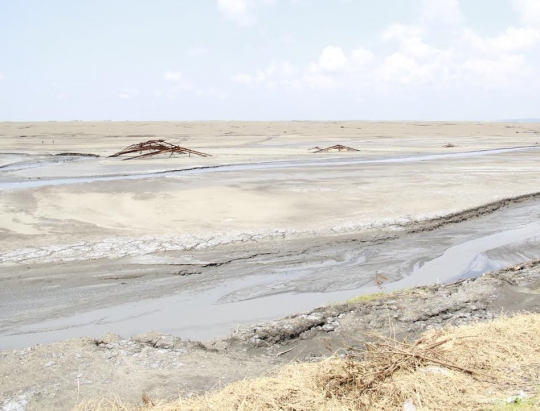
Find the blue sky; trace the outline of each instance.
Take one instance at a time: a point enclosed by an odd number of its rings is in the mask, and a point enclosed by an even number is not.
[[[398,120],[488,120],[540,117],[540,0],[139,0],[0,0],[0,121],[91,120]]]

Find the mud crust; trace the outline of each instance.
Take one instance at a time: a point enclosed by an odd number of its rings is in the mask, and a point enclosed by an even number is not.
[[[171,335],[148,333],[126,339],[114,334],[108,334],[98,339],[85,338],[18,350],[0,352],[2,371],[0,382],[0,403],[2,409],[39,410],[70,410],[77,402],[87,398],[114,394],[128,402],[139,403],[143,392],[154,398],[170,398],[178,395],[211,390],[230,382],[271,372],[283,364],[293,361],[319,361],[335,352],[352,347],[361,347],[375,332],[403,339],[413,338],[426,329],[465,324],[477,321],[487,321],[497,317],[525,311],[540,312],[540,261],[531,261],[474,279],[468,279],[445,285],[433,285],[384,294],[370,301],[332,305],[264,324],[239,329],[227,338],[207,343],[187,341]]]
[[[407,230],[407,233],[415,233],[431,231],[447,225],[458,223],[493,213],[505,207],[531,201],[540,199],[540,192],[532,193],[508,198],[485,204],[481,206],[471,208],[458,212],[438,217],[422,222],[416,222],[408,223],[403,227],[407,228],[413,226]]]
[[[383,292],[381,296],[370,301],[321,307],[307,313],[289,316],[280,320],[240,330],[221,342],[232,345],[239,345],[252,348],[278,348],[316,339],[323,335],[341,336],[341,346],[356,345],[360,337],[375,331],[385,333],[391,332],[404,338],[414,337],[425,330],[450,325],[461,325],[476,321],[484,321],[493,319],[501,315],[524,311],[540,312],[540,295],[536,292],[540,284],[540,260],[514,266],[494,273],[487,273],[480,277],[461,280],[450,284],[431,285],[398,291],[387,294]]]

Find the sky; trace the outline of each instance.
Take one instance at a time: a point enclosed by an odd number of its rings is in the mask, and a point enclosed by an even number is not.
[[[540,117],[540,0],[84,0],[0,0],[0,121],[149,120],[495,120]]]

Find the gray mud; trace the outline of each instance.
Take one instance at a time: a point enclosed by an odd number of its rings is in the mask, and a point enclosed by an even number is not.
[[[5,177],[11,172],[54,165],[87,160],[98,157],[100,155],[79,153],[63,153],[44,155],[35,155],[20,153],[0,153],[0,176]]]
[[[190,342],[171,335],[155,333],[146,333],[130,338],[108,334],[95,339],[85,338],[9,351],[1,351],[0,406],[8,410],[46,410],[69,411],[80,401],[95,398],[118,398],[129,403],[140,404],[143,391],[154,400],[177,398],[215,389],[231,382],[270,373],[277,368],[292,361],[317,362],[327,357],[337,350],[352,347],[361,350],[374,331],[397,339],[416,338],[423,330],[493,319],[501,315],[508,315],[524,311],[540,313],[540,262],[531,262],[473,279],[465,279],[451,284],[426,286],[383,295],[371,301],[332,305],[271,322],[238,329],[228,337],[214,342],[204,343]]]
[[[248,252],[241,246],[187,252],[167,252],[115,260],[103,260],[10,267],[5,267],[0,295],[2,314],[0,321],[0,348],[5,349],[63,340],[83,336],[98,336],[112,331],[127,336],[150,330],[174,334],[183,338],[210,340],[228,334],[239,326],[270,320],[359,295],[423,285],[449,282],[462,278],[474,277],[486,272],[540,257],[540,204],[534,195],[495,203],[472,210],[409,227],[409,234],[397,234],[392,238],[366,238],[350,235],[337,237],[294,240],[252,245]]]
[[[275,321],[237,330],[230,336],[213,344],[225,350],[229,345],[252,348],[264,348],[269,352],[280,352],[284,346],[294,346],[291,356],[298,355],[295,351],[311,350],[315,347],[319,348],[319,352],[301,356],[305,359],[310,357],[323,358],[326,354],[313,342],[325,339],[337,348],[362,345],[362,340],[375,330],[386,335],[392,335],[399,339],[414,338],[426,330],[450,325],[455,326],[465,325],[474,322],[491,320],[503,315],[525,312],[540,313],[540,261],[536,260],[512,266],[496,272],[488,272],[479,277],[463,279],[447,284],[436,284],[387,293],[379,293],[375,298],[364,301],[344,303],[321,307],[306,313],[297,314]]]
[[[325,158],[314,160],[278,161],[244,164],[234,164],[202,166],[148,173],[114,174],[103,176],[85,176],[66,178],[28,179],[22,180],[14,179],[4,176],[5,181],[0,181],[0,190],[13,190],[60,185],[122,180],[136,180],[154,177],[170,177],[214,173],[278,169],[345,166],[369,164],[394,164],[423,162],[437,160],[448,160],[525,151],[538,151],[540,146],[525,146],[523,147],[515,147],[463,152],[377,158],[379,159],[357,158],[335,158],[330,160]],[[5,166],[4,171],[13,171],[42,166],[57,162],[52,156],[40,157],[19,161]],[[84,155],[78,154],[72,159],[90,159],[87,157],[100,157],[93,155]],[[65,157],[62,161],[68,161]]]

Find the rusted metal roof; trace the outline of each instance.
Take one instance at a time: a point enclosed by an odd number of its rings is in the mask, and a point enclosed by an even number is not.
[[[321,149],[319,149],[316,151],[314,151],[314,153],[318,153],[336,151],[359,151],[359,150],[349,147],[341,145],[338,144],[333,146]]]
[[[204,157],[211,157],[211,155],[206,153],[201,152],[182,147],[169,143],[162,139],[158,140],[151,140],[131,145],[123,150],[112,155],[109,157],[118,157],[127,154],[138,153],[140,154],[132,157],[124,158],[124,160],[129,160],[150,157],[156,155],[169,153],[171,157],[174,153],[181,154],[186,154],[189,156],[192,154]]]

